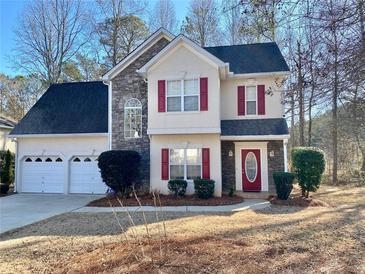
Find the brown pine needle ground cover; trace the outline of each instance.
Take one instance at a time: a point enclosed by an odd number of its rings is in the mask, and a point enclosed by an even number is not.
[[[227,195],[222,195],[222,197],[213,197],[209,199],[201,199],[195,196],[176,197],[173,195],[159,195],[161,206],[207,206],[230,205],[240,203],[245,200],[241,197],[235,195],[231,197]],[[86,206],[97,207],[110,207],[110,203],[111,204],[116,207],[121,207],[120,203],[117,198],[111,197],[105,197],[91,202]],[[147,195],[139,196],[140,203],[144,206],[154,206],[155,204],[154,197],[148,193]],[[120,198],[124,206],[138,206],[139,204],[135,198],[131,197],[132,198],[124,199]]]
[[[167,238],[164,237],[162,221],[156,222],[155,212],[146,213],[151,240],[147,237],[142,214],[132,214],[137,227],[128,226],[128,219],[123,212],[117,215],[126,233],[122,234],[112,213],[93,214],[79,213],[68,213],[1,235],[0,250],[0,273],[48,273],[52,272],[65,273],[165,273],[297,273],[365,273],[365,187],[347,188],[322,186],[319,192],[314,197],[329,204],[329,207],[301,207],[273,206],[265,210],[220,214],[178,213],[165,213]]]

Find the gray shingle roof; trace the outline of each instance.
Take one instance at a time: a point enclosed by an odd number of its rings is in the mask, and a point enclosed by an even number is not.
[[[286,121],[284,118],[272,118],[268,119],[255,119],[233,120],[221,120],[221,136],[247,136],[256,135],[284,135],[288,134],[288,129]]]
[[[108,87],[100,81],[94,82],[84,82],[56,84],[51,85],[45,93],[29,111],[25,116],[12,131],[11,134],[15,135],[24,134],[56,134],[79,133],[108,133]]]
[[[289,71],[289,68],[276,43],[271,42],[269,43],[262,43],[238,45],[210,47],[205,47],[204,49],[223,61],[229,63],[230,67],[230,70],[236,74],[251,73],[273,72],[284,71]]]

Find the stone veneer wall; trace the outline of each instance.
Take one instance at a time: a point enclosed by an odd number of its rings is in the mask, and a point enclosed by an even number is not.
[[[230,188],[236,189],[235,182],[235,146],[233,141],[221,141],[221,151],[222,173],[222,191],[225,192],[229,192]],[[229,157],[229,153],[230,149],[233,152],[233,156]]]
[[[145,190],[149,190],[150,170],[150,142],[149,137],[147,134],[147,118],[148,114],[147,107],[147,84],[141,76],[135,71],[140,68],[169,43],[165,38],[162,38],[140,56],[114,78],[112,80],[112,149],[133,150],[138,151],[141,155],[142,160],[141,171],[141,179]],[[142,104],[142,138],[130,139],[124,139],[124,103],[131,98],[137,98]]]
[[[268,153],[268,166],[269,186],[269,192],[273,193],[277,193],[276,192],[275,186],[273,178],[273,173],[277,171],[284,171],[284,154],[283,141],[281,140],[277,140],[273,141],[269,141],[267,149]],[[270,151],[274,151],[274,157],[270,157]]]
[[[228,192],[231,188],[235,188],[235,146],[233,141],[221,141],[222,167],[222,184],[223,192]],[[268,141],[267,151],[268,153],[268,160],[269,192],[274,193],[276,192],[274,183],[272,175],[276,171],[284,171],[284,160],[283,141],[279,140],[273,141]],[[270,151],[274,151],[274,157],[270,157]],[[233,153],[233,156],[229,157],[229,153],[230,149]]]

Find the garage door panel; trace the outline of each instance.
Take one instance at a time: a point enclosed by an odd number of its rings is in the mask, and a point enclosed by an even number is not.
[[[70,186],[70,193],[84,193],[103,194],[106,192],[107,188],[105,184],[102,181],[99,169],[97,165],[97,160],[96,162],[94,158],[92,161],[84,161],[79,157],[76,158],[81,160],[76,162],[71,160]],[[89,157],[84,159],[90,159]]]
[[[26,159],[29,161],[23,161],[22,179],[22,192],[35,192],[58,193],[63,193],[64,185],[64,166],[63,162],[47,162],[45,157],[38,157],[37,159],[43,161],[31,162],[29,157]]]

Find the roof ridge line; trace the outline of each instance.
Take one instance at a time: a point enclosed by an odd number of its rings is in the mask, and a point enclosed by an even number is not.
[[[278,44],[274,41],[272,42],[261,42],[251,43],[241,44],[227,45],[215,46],[211,46],[203,47],[204,49],[207,48],[211,48],[226,47],[242,46],[252,45],[256,45],[269,44]]]

